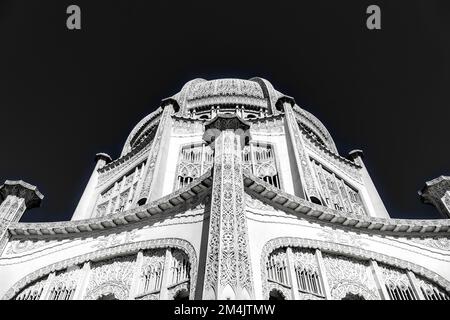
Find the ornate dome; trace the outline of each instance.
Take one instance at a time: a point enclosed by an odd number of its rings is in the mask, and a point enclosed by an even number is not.
[[[217,79],[208,81],[204,79],[195,79],[185,84],[180,92],[173,97],[179,104],[183,113],[195,108],[210,106],[229,104],[237,105],[250,106],[261,108],[271,113],[276,101],[273,100],[283,95],[275,91],[268,81],[260,78],[253,78],[249,80],[225,78],[226,79]]]

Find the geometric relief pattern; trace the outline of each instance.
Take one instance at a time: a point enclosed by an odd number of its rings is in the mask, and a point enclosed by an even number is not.
[[[354,258],[334,255],[324,253],[323,258],[329,284],[332,297],[335,299],[340,300],[350,294],[361,296],[366,300],[376,300],[380,299],[374,279],[368,261],[358,260]]]
[[[116,299],[123,300],[127,299],[131,285],[131,282],[133,274],[133,266],[135,262],[135,255],[131,256],[117,257],[93,263],[89,279],[86,295],[83,299],[94,300],[100,298],[109,294],[113,294]]]
[[[205,298],[215,298],[222,293],[223,288],[230,288],[236,295],[236,289],[241,288],[248,295],[252,295],[253,289],[250,260],[248,252],[248,243],[247,224],[244,209],[244,192],[242,178],[241,151],[239,138],[233,131],[222,131],[221,135],[216,139],[214,170],[214,179],[213,183],[207,256],[206,261],[206,271],[204,288]]]

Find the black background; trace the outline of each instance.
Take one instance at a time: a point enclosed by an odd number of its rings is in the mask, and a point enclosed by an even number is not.
[[[45,196],[42,207],[25,213],[22,221],[53,221],[70,219],[92,171],[94,154],[104,151],[117,159],[128,134],[136,123],[159,106],[159,100],[177,93],[185,82],[198,77],[208,79],[231,77],[248,79],[257,76],[268,79],[276,89],[295,98],[298,104],[318,117],[330,131],[342,156],[357,148],[364,149],[366,165],[392,217],[415,218],[437,218],[438,214],[433,207],[420,203],[417,192],[425,182],[442,174],[449,175],[450,65],[450,1],[271,1],[116,1],[4,1],[0,1],[0,100],[1,134],[0,179],[21,179],[37,186]],[[72,32],[66,28],[66,7],[71,4],[80,5],[82,13],[82,30]],[[366,7],[371,4],[380,5],[382,12],[382,30],[371,31],[366,28]]]

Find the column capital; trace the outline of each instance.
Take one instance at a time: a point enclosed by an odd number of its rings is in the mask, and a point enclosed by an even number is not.
[[[442,176],[426,182],[424,187],[418,192],[421,201],[426,204],[430,204],[436,207],[436,208],[445,218],[450,218],[450,176]]]
[[[23,198],[25,202],[27,209],[30,209],[35,207],[39,207],[44,196],[38,191],[37,187],[27,183],[21,180],[14,181],[10,180],[6,180],[3,185],[0,186],[0,200],[2,201],[10,195],[15,196],[19,198]]]

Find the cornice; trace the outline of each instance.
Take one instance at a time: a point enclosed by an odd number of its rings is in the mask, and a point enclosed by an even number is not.
[[[450,229],[450,219],[444,219],[425,220],[391,219],[387,219],[364,216],[360,216],[350,213],[340,211],[312,203],[293,195],[286,193],[279,189],[267,183],[248,172],[244,172],[244,184],[246,191],[257,196],[266,203],[272,206],[288,213],[303,217],[306,219],[343,228],[350,229],[355,232],[365,232],[373,234],[389,235],[407,237],[434,237],[439,236],[449,237]]]
[[[35,236],[74,235],[87,235],[91,232],[99,230],[113,229],[121,226],[140,222],[156,215],[163,214],[183,205],[191,199],[204,192],[212,187],[212,179],[210,170],[189,185],[174,192],[164,197],[154,201],[148,204],[131,209],[124,212],[91,219],[57,222],[35,223],[11,223],[8,229],[9,233],[14,236]]]

